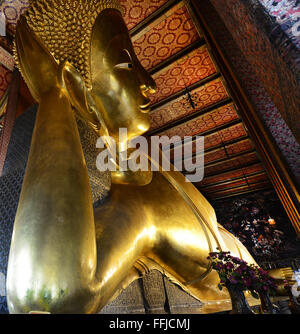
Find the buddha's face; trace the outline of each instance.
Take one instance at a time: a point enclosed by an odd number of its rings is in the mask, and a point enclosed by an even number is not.
[[[148,115],[150,102],[148,95],[155,92],[156,87],[154,81],[141,65],[135,54],[129,35],[127,28],[121,15],[118,11],[109,9],[102,12],[95,23],[93,30],[91,49],[91,69],[92,87],[91,94],[95,102],[97,109],[101,111],[101,115],[106,126],[109,134],[118,144],[119,140],[119,128],[127,128],[127,140],[144,133],[149,129],[150,124]]]

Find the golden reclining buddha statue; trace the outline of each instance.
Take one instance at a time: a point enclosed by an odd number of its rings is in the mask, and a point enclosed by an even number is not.
[[[7,299],[10,313],[27,313],[33,310],[46,311],[52,313],[97,313],[123,289],[147,270],[157,269],[202,302],[229,299],[229,294],[216,288],[219,278],[207,259],[208,253],[218,248],[228,251],[250,263],[256,263],[245,247],[233,236],[218,224],[214,209],[195,187],[180,173],[175,171],[137,172],[111,172],[112,185],[108,197],[94,210],[87,168],[80,141],[75,115],[83,120],[100,136],[109,136],[119,141],[119,128],[127,128],[128,140],[146,132],[150,126],[148,114],[150,101],[148,95],[156,91],[155,83],[139,62],[135,54],[118,2],[114,0],[32,0],[28,9],[19,19],[15,39],[15,57],[19,68],[33,96],[39,105],[27,166],[15,221],[8,266],[7,287]]]

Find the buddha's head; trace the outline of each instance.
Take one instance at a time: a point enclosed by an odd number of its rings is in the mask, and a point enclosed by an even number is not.
[[[155,92],[155,83],[139,62],[135,54],[126,25],[122,17],[120,6],[118,2],[114,0],[32,0],[28,9],[22,19],[37,38],[45,50],[49,51],[59,67],[63,67],[63,76],[67,82],[67,89],[75,108],[86,121],[95,128],[101,128],[96,123],[101,119],[102,126],[100,132],[114,138],[119,143],[119,128],[127,128],[128,139],[145,133],[149,128],[149,107],[150,101],[147,94]],[[20,66],[22,72],[34,95],[35,89],[27,77],[32,74]],[[22,63],[22,52],[17,40],[16,55],[18,63]],[[19,44],[24,43],[24,36],[19,39]]]

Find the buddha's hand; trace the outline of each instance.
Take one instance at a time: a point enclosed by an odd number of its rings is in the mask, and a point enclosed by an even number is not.
[[[17,26],[15,39],[16,55],[18,66],[24,78],[33,97],[40,103],[42,96],[52,89],[58,86],[58,64],[39,38],[29,27],[24,17],[21,17]]]
[[[42,97],[54,88],[59,89],[68,97],[70,102],[81,118],[89,124],[94,130],[98,131],[103,124],[101,117],[101,111],[97,110],[94,106],[93,100],[80,73],[68,62],[60,63],[54,58],[42,41],[30,28],[27,23],[25,18],[22,16],[17,26],[15,39],[16,53],[19,68],[28,86],[33,97],[39,102],[41,102]]]

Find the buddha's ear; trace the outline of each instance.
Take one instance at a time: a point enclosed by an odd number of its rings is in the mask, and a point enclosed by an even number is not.
[[[76,69],[73,65],[67,61],[61,64],[60,63],[59,74],[59,80],[62,87],[64,87],[69,97],[70,101],[81,119],[89,124],[98,134],[102,124],[101,111],[97,110],[94,104],[94,102],[89,90],[86,87],[86,85],[80,73]]]
[[[44,94],[57,84],[57,74],[58,64],[39,38],[29,27],[24,17],[21,17],[16,28],[15,43],[15,51],[18,65],[32,95],[38,102],[43,94]]]

